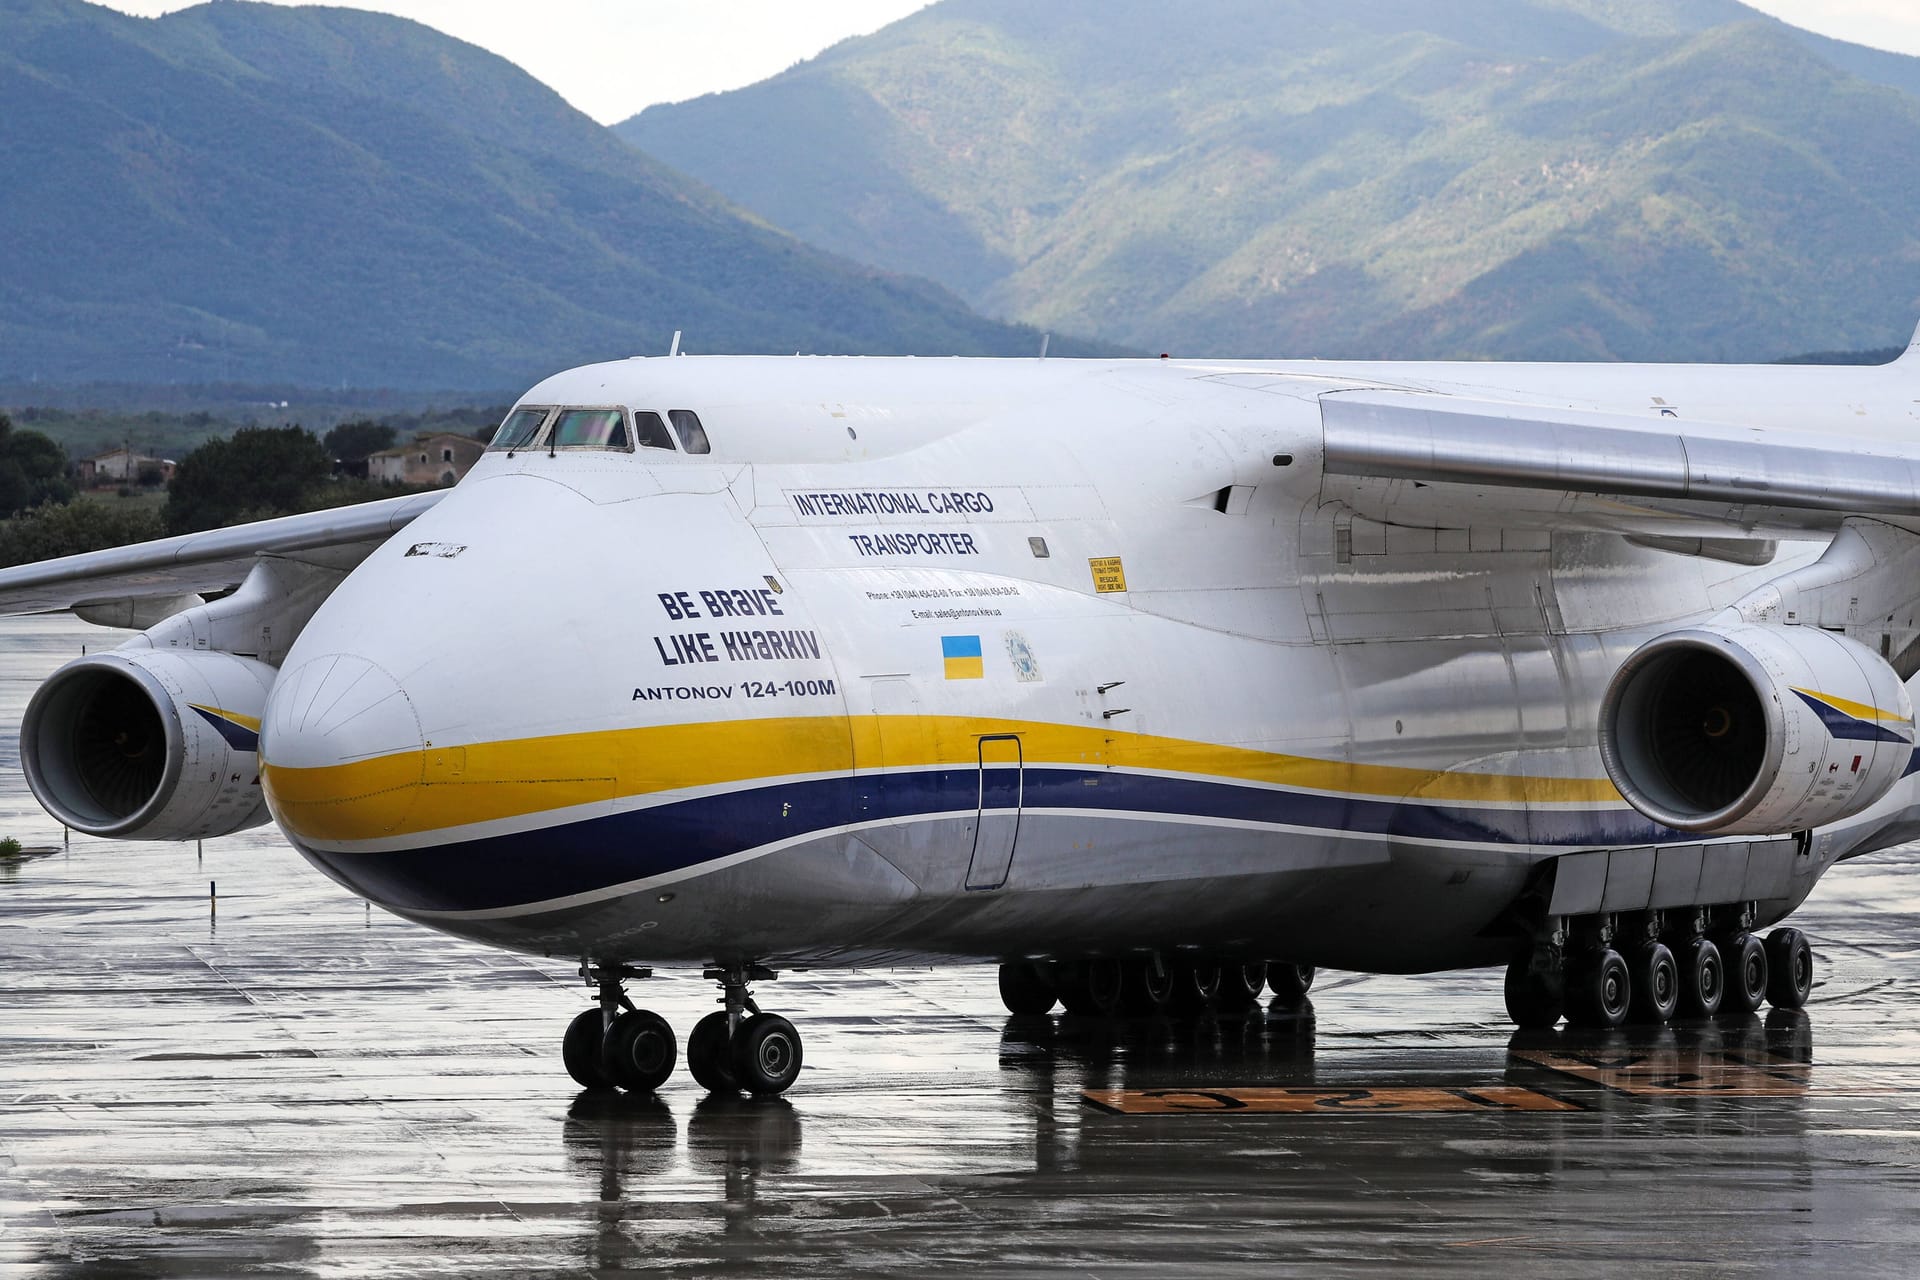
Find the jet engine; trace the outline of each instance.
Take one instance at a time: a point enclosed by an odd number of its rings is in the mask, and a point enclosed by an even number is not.
[[[56,671],[31,698],[22,722],[21,757],[28,784],[43,807],[69,827],[92,835],[132,839],[183,840],[220,836],[269,821],[257,767],[258,727],[276,670],[264,663],[219,652],[132,649],[80,658]]]
[[[1860,643],[1815,628],[1738,624],[1704,626],[1656,637],[1632,654],[1610,683],[1600,706],[1599,742],[1608,775],[1637,811],[1674,829],[1715,834],[1775,835],[1840,821],[1873,805],[1904,775],[1913,752],[1915,711],[1903,683],[1886,661]]]

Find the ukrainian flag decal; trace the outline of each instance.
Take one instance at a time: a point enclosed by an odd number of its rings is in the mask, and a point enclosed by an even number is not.
[[[961,636],[943,636],[941,640],[944,663],[945,679],[984,679],[983,653],[980,637],[976,635]]]

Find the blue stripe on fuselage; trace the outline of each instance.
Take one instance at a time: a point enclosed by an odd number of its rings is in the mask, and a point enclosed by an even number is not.
[[[973,809],[978,801],[979,770],[968,767],[768,784],[518,833],[393,852],[308,851],[308,855],[362,895],[401,910],[464,911],[493,909],[572,896],[653,877],[842,825]],[[1190,778],[1173,778],[1113,771],[1033,766],[1025,770],[1024,807],[1206,818],[1470,843],[1616,847],[1700,839],[1653,823],[1630,809],[1499,809],[1337,796]]]

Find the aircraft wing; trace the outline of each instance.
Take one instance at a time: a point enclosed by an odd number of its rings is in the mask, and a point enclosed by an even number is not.
[[[351,568],[394,533],[437,503],[445,493],[432,492],[279,518],[0,569],[0,614],[47,612],[109,602],[180,596],[232,588],[243,580],[259,556],[280,555],[338,568]]]
[[[1355,391],[1321,396],[1328,475],[1543,490],[1651,500],[1662,507],[1801,511],[1842,515],[1920,516],[1920,448],[1899,443],[1660,418],[1553,409],[1419,392]]]

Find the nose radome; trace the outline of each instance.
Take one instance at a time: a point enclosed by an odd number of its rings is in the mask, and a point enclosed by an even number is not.
[[[313,841],[334,842],[376,839],[401,828],[418,799],[425,768],[424,737],[416,708],[396,678],[378,665],[352,654],[319,655],[281,673],[269,696],[261,730],[262,783],[274,816],[291,836]]]

